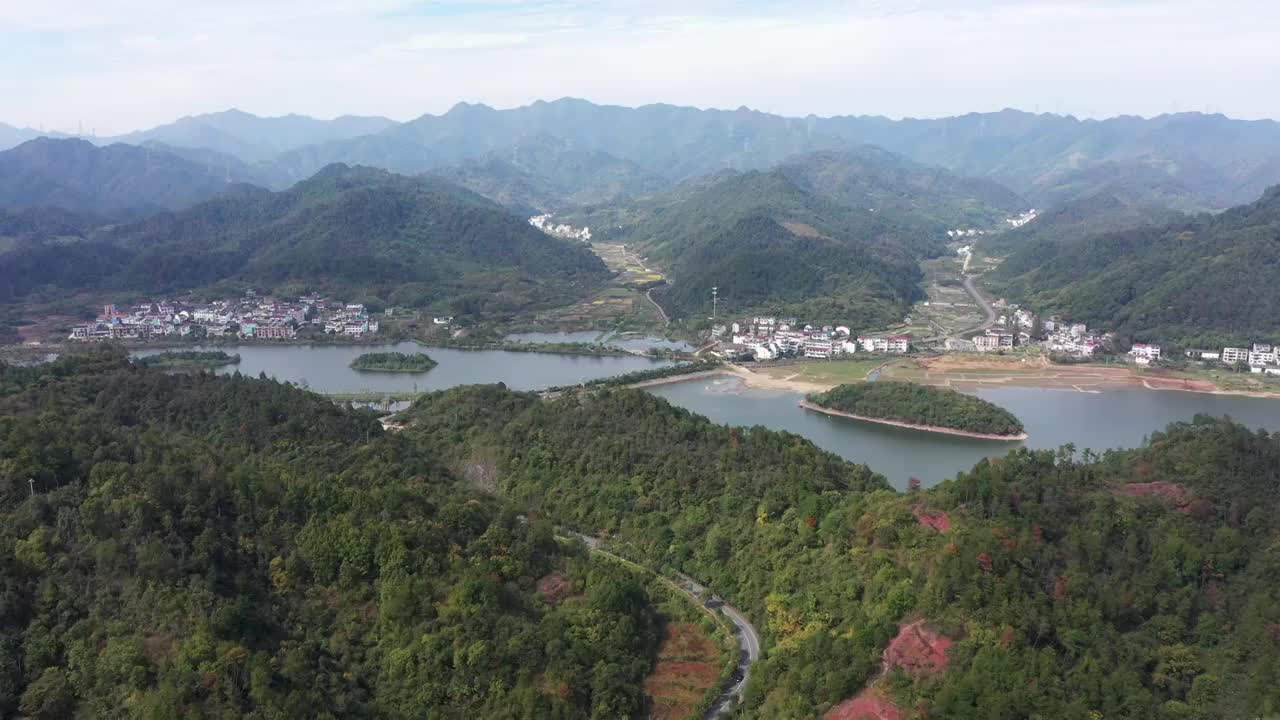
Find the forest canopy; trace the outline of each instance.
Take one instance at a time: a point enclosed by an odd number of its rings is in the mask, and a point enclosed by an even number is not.
[[[981,434],[1016,436],[1023,432],[1023,425],[1012,413],[988,401],[947,388],[941,388],[906,382],[880,381],[839,385],[825,392],[808,395],[809,402],[827,409],[856,416],[893,421],[916,425],[950,429]]]
[[[364,371],[418,373],[425,373],[439,364],[425,353],[375,352],[360,354],[349,366],[354,369]]]

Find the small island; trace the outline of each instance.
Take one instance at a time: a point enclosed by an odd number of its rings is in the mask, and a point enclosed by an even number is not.
[[[810,395],[800,403],[804,408],[833,415],[931,432],[983,439],[1016,441],[1027,438],[1020,420],[1003,408],[979,398],[948,389],[903,382],[879,381],[840,385],[825,392]]]
[[[166,351],[160,353],[138,358],[137,362],[145,367],[167,370],[212,369],[241,362],[240,354],[229,354],[223,351]]]
[[[350,365],[352,369],[375,372],[420,373],[424,373],[435,367],[438,363],[424,353],[377,352],[363,354],[356,358]]]

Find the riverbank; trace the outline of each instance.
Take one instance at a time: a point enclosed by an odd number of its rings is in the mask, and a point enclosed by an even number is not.
[[[973,432],[938,426],[921,425],[885,419],[857,415],[827,408],[807,400],[802,400],[797,404],[805,409],[829,415],[926,432],[964,437],[974,439],[1017,442],[1026,440],[1028,436],[1025,432],[1014,435],[1002,435]]]
[[[970,393],[985,389],[1024,387],[1094,393],[1133,388],[1156,391],[1171,391],[1280,400],[1280,391],[1224,388],[1205,378],[1173,372],[1163,376],[1129,366],[1084,364],[1056,365],[1041,358],[949,354],[930,358],[890,358],[863,374],[862,367],[842,361],[800,361],[754,369],[741,365],[730,365],[725,368],[751,388],[808,395],[828,390],[843,383],[870,379],[871,372],[878,371],[880,378],[949,388]]]

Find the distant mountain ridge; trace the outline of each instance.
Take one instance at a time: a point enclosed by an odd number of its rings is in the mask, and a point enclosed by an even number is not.
[[[1196,113],[1181,113],[1145,119],[1126,115],[1099,121],[1007,110],[934,119],[892,119],[877,116],[785,117],[743,108],[718,111],[658,104],[629,108],[566,98],[500,110],[480,104],[459,103],[447,112],[398,123],[388,119],[347,117],[326,121],[300,116],[261,118],[237,111],[198,116],[113,139],[131,142],[158,141],[175,146],[205,148],[236,156],[248,164],[269,166],[268,176],[281,185],[302,180],[332,162],[379,167],[407,175],[479,162],[485,164],[534,138],[551,137],[580,152],[603,152],[675,183],[724,169],[766,169],[798,154],[873,145],[955,174],[995,180],[1041,208],[1105,192],[1185,211],[1216,210],[1250,201],[1280,179],[1280,124],[1270,120],[1246,121]]]
[[[381,117],[342,116],[329,121],[296,114],[274,117],[262,117],[231,108],[225,111],[181,118],[171,123],[146,130],[103,139],[107,143],[120,142],[139,145],[149,141],[161,142],[168,145],[211,150],[235,156],[248,163],[267,161],[280,154],[300,147],[377,133],[396,125],[395,121]]]
[[[221,168],[216,171],[163,150],[122,144],[99,147],[81,139],[53,139],[40,137],[0,153],[0,209],[19,210],[35,207],[55,207],[115,220],[135,219],[160,211],[187,207],[223,192],[231,183],[252,181],[256,177],[238,165],[234,174]]]

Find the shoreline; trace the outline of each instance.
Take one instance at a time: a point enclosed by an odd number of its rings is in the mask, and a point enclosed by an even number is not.
[[[900,421],[862,416],[826,408],[807,400],[803,400],[798,403],[801,408],[829,415],[937,434],[944,434],[975,439],[989,440],[1005,442],[1016,442],[1025,441],[1029,436],[1024,432],[1017,435],[1003,435],[975,432],[937,426],[916,424]]]
[[[957,370],[939,372],[934,376],[942,382],[922,382],[917,378],[885,376],[885,379],[950,388],[971,394],[981,389],[1030,388],[1097,394],[1115,390],[1134,389],[1158,392],[1181,392],[1205,395],[1238,396],[1259,399],[1280,399],[1280,392],[1213,389],[1184,386],[1182,379],[1145,376],[1132,372],[1122,376],[1086,378],[1092,382],[1065,383],[1051,377],[1019,376],[1015,374],[983,377]],[[725,366],[725,373],[740,378],[748,388],[806,395],[831,389],[840,382],[814,382],[775,377],[735,364]],[[993,370],[1005,369],[998,366],[988,366]],[[980,371],[988,368],[973,368]]]

